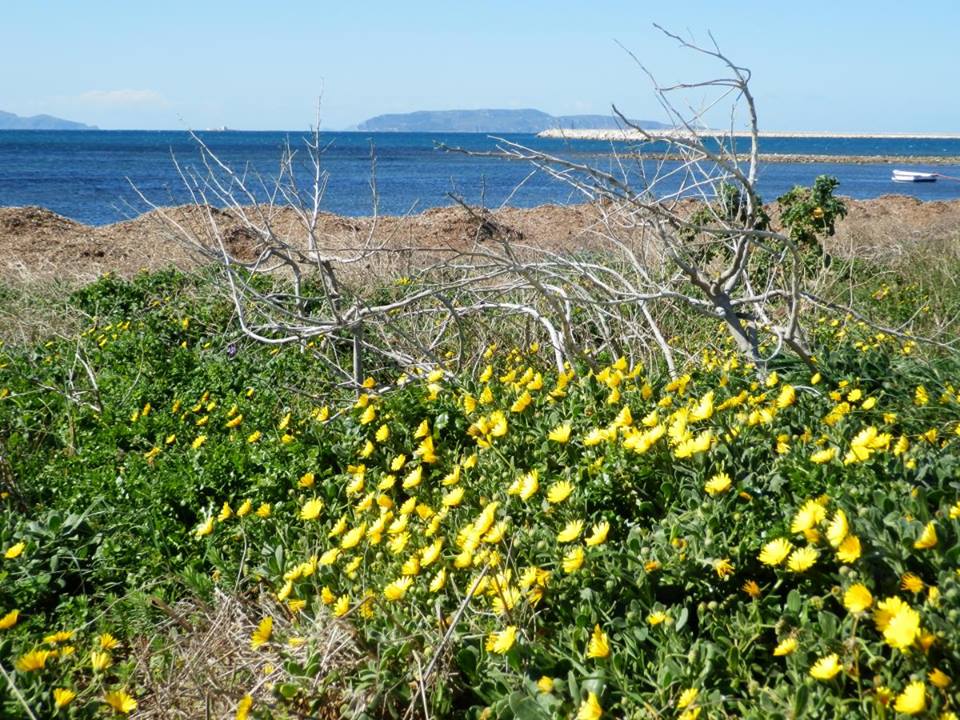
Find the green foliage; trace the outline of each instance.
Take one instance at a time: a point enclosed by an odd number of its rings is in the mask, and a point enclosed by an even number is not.
[[[931,715],[956,710],[955,684],[942,691],[929,676],[936,669],[958,682],[960,657],[954,629],[960,616],[960,436],[960,363],[950,357],[918,356],[917,347],[844,319],[822,318],[815,337],[819,374],[786,357],[762,383],[717,341],[678,379],[610,357],[600,372],[577,367],[558,377],[537,347],[490,351],[477,375],[444,372],[407,378],[377,377],[369,396],[346,396],[319,370],[307,348],[268,349],[239,339],[228,323],[229,306],[211,299],[205,280],[170,273],[124,281],[106,278],[72,297],[92,319],[79,337],[6,350],[0,359],[0,440],[11,471],[0,505],[0,618],[16,608],[20,619],[0,633],[0,661],[38,716],[53,716],[53,688],[70,688],[73,717],[103,716],[105,692],[122,689],[148,703],[145,669],[132,659],[164,618],[156,608],[188,597],[209,601],[216,589],[271,607],[277,623],[265,646],[289,669],[285,681],[255,692],[253,712],[262,716],[319,715],[331,701],[360,717],[402,717],[411,704],[435,717],[571,717],[594,695],[607,717],[649,717],[892,717],[891,700],[920,679]],[[920,615],[920,633],[905,651],[892,645],[872,614],[848,611],[843,596],[857,582],[871,590],[874,606],[894,596]],[[358,660],[315,681],[327,644],[314,634],[339,616]],[[817,552],[805,570],[759,560],[763,547],[777,538]],[[838,556],[831,529],[840,511],[860,545],[858,557]],[[829,681],[810,677],[814,662],[836,653],[841,670]],[[90,667],[105,631],[119,639],[103,671]],[[37,670],[13,668],[34,649],[58,650]],[[3,717],[23,717],[23,708],[4,685],[0,705]],[[877,313],[895,312],[881,285],[870,299]],[[95,377],[71,373],[79,346]],[[429,664],[436,671],[421,693],[415,682]],[[610,652],[588,652],[600,632]],[[401,380],[401,388],[381,396],[375,387]],[[800,522],[812,502],[824,517]],[[797,643],[790,654],[773,654],[790,637]],[[74,631],[68,639],[44,640],[56,631]],[[305,654],[295,654],[289,640],[305,641]],[[938,540],[922,541],[931,522]]]
[[[846,206],[843,200],[833,195],[840,182],[835,177],[821,175],[816,178],[812,187],[797,186],[777,199],[781,212],[780,219],[781,223],[795,243],[810,248],[818,248],[818,238],[834,236],[836,222],[846,216]]]

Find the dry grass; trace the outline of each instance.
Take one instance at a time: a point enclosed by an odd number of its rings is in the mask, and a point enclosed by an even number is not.
[[[215,719],[235,717],[238,702],[247,694],[253,698],[253,707],[273,713],[275,687],[292,681],[314,701],[320,701],[324,708],[308,712],[306,705],[299,713],[295,702],[283,710],[288,717],[340,718],[342,705],[363,706],[363,697],[351,697],[347,688],[327,681],[332,674],[347,673],[365,658],[348,623],[325,614],[314,618],[302,617],[294,624],[289,613],[265,596],[257,603],[246,602],[217,590],[210,605],[193,599],[181,601],[172,608],[159,605],[169,619],[157,627],[154,637],[143,639],[134,652],[136,663],[134,682],[144,689],[136,718],[147,720]],[[251,645],[251,637],[262,618],[268,615],[274,619],[272,642],[255,650]],[[301,668],[310,667],[310,676],[291,674],[290,669],[295,665]],[[304,643],[294,646],[285,641],[294,636],[303,639]]]

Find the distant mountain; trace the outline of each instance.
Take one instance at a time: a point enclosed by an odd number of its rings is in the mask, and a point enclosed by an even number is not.
[[[578,115],[556,116],[534,109],[479,109],[470,110],[420,111],[408,113],[378,115],[359,124],[356,130],[370,132],[469,132],[492,133],[534,133],[553,128],[571,129],[578,128],[601,129],[615,129],[621,126],[616,117],[603,115]],[[654,121],[632,121],[643,128],[654,129],[668,127],[664,124]]]
[[[0,130],[97,130],[97,126],[92,126],[47,115],[39,115],[24,117],[11,113],[0,111]]]

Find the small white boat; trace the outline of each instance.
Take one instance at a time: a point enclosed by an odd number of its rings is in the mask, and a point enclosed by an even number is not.
[[[898,170],[893,170],[891,179],[894,182],[908,183],[913,182],[935,182],[939,174],[933,173],[921,172]]]

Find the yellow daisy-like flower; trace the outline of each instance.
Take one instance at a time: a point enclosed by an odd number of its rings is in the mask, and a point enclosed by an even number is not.
[[[554,442],[563,444],[568,442],[571,434],[572,426],[572,422],[566,422],[552,429],[548,434],[548,439]]]
[[[563,558],[562,563],[562,567],[565,573],[570,574],[576,572],[583,565],[584,559],[584,549],[578,546],[571,549]]]
[[[919,538],[914,543],[914,549],[929,549],[935,547],[938,543],[938,539],[934,523],[931,520],[924,528]]]
[[[836,556],[842,563],[847,564],[855,562],[861,555],[861,544],[859,538],[854,535],[848,535],[843,541],[837,549]]]
[[[813,528],[825,519],[826,514],[826,510],[823,505],[815,500],[808,500],[800,509],[794,517],[790,528],[791,532],[795,534],[802,533]]]
[[[871,607],[873,603],[873,597],[868,588],[861,583],[856,583],[848,588],[843,597],[843,603],[848,612],[853,613],[860,613],[865,611]]]
[[[234,515],[233,511],[228,502],[224,502],[221,510],[217,517],[217,521],[223,522],[230,518]]]
[[[647,623],[652,626],[656,626],[663,623],[667,621],[669,616],[665,612],[661,611],[656,611],[649,613],[646,619]]]
[[[195,531],[195,537],[199,538],[207,536],[211,534],[214,528],[215,519],[211,516],[206,519]]]
[[[764,564],[771,566],[776,566],[781,564],[787,557],[793,548],[792,542],[784,538],[777,538],[765,544],[758,556],[759,561]]]
[[[387,600],[392,602],[401,600],[405,595],[412,584],[413,580],[412,576],[406,576],[393,581],[384,588],[383,595]]]
[[[896,712],[908,715],[915,715],[923,712],[926,708],[926,688],[923,682],[918,680],[909,684],[896,698],[894,708]]]
[[[0,618],[0,630],[6,630],[15,626],[19,617],[19,609],[15,609],[10,611]]]
[[[794,550],[787,561],[787,565],[790,570],[797,573],[805,571],[814,565],[818,556],[818,551],[810,545]]]
[[[305,520],[314,520],[318,518],[324,506],[323,501],[317,498],[315,498],[306,502],[302,507],[299,514],[300,519]]]
[[[580,520],[575,520],[567,523],[563,530],[557,535],[557,541],[561,543],[571,542],[579,538],[583,528],[583,522]]]
[[[487,639],[485,647],[487,651],[497,654],[506,654],[511,649],[515,642],[517,633],[517,627],[512,625],[501,631],[497,631],[491,632]]]
[[[52,692],[55,705],[58,709],[67,706],[76,696],[76,693],[70,689],[62,688],[55,688]]]
[[[249,444],[253,444],[257,442],[261,439],[262,435],[261,431],[256,430],[247,437],[247,441]]]
[[[576,720],[598,720],[602,717],[603,711],[602,707],[599,702],[598,696],[591,691],[586,699],[580,704],[576,718]]]
[[[236,513],[237,517],[242,518],[249,514],[252,510],[252,500],[247,499],[240,505]]]
[[[315,472],[306,472],[299,478],[298,482],[298,486],[302,488],[307,488],[312,487],[315,483]]]
[[[884,640],[892,647],[902,650],[906,650],[918,640],[921,634],[920,627],[920,616],[917,611],[905,604],[901,604],[890,617],[883,631]]]
[[[390,430],[388,424],[383,424],[376,430],[375,437],[376,441],[381,443],[385,442],[389,439],[390,435]]]
[[[588,644],[587,653],[587,658],[604,658],[610,655],[609,639],[597,623],[594,629]]]
[[[753,580],[746,580],[741,587],[741,590],[749,596],[754,599],[758,598],[761,594],[761,590],[757,582]]]
[[[258,508],[255,513],[258,517],[262,518],[266,518],[270,516],[271,512],[271,505],[268,503],[262,503]]]
[[[19,557],[23,552],[26,546],[24,542],[21,541],[9,547],[4,553],[4,558],[8,560],[15,559]]]
[[[901,576],[900,589],[916,594],[920,593],[924,587],[924,583],[922,579],[912,572],[907,572]]]
[[[928,675],[928,678],[933,685],[940,689],[945,690],[952,684],[952,678],[938,668],[934,668]]]
[[[695,701],[699,694],[699,690],[696,688],[687,688],[680,695],[676,703],[676,709],[683,709],[691,705]]]
[[[104,696],[104,702],[110,706],[113,710],[124,714],[128,714],[137,708],[137,704],[136,700],[123,690],[107,692]]]
[[[557,504],[562,502],[573,492],[573,485],[569,482],[564,480],[552,484],[548,490],[547,497],[548,502],[552,504]]]
[[[548,693],[552,691],[554,684],[554,679],[548,676],[542,676],[538,679],[537,684],[538,690],[543,693]]]
[[[827,528],[826,535],[828,541],[832,547],[837,548],[842,543],[849,533],[849,526],[845,512],[841,509],[836,511]]]
[[[609,532],[610,526],[607,521],[603,521],[593,526],[591,534],[585,538],[585,544],[589,547],[596,546],[602,544],[606,541]]]
[[[93,651],[91,654],[91,666],[94,672],[99,672],[108,668],[112,663],[112,659],[107,652]]]
[[[257,629],[252,633],[251,640],[251,648],[255,650],[268,643],[272,635],[273,623],[272,617],[268,616],[262,619],[258,625]]]
[[[461,502],[465,492],[464,488],[461,486],[453,489],[442,497],[442,504],[447,507],[457,507]]]
[[[207,440],[207,436],[202,434],[195,438],[191,444],[191,448],[195,450],[199,449]]]
[[[518,494],[521,499],[525,501],[527,500],[535,494],[539,488],[538,475],[537,471],[533,470],[523,476],[521,480]]]
[[[813,453],[810,457],[811,462],[818,464],[824,464],[833,460],[837,454],[837,449],[833,447],[822,449]]]
[[[46,662],[50,657],[55,655],[54,651],[40,649],[36,649],[26,653],[15,660],[15,668],[20,672],[32,672],[42,670],[45,666]]]
[[[809,674],[814,678],[818,680],[829,680],[836,676],[842,669],[838,655],[834,653],[818,659],[810,669]]]
[[[253,699],[251,695],[247,694],[240,699],[237,705],[235,717],[235,720],[248,720],[249,716],[249,712],[253,704]]]
[[[792,653],[796,650],[798,643],[795,637],[791,636],[781,641],[775,648],[772,655],[779,657],[788,655]]]
[[[436,593],[440,591],[445,585],[447,577],[446,569],[441,568],[431,581],[428,588],[430,592]]]
[[[732,486],[732,481],[729,475],[725,472],[721,472],[716,474],[705,483],[704,490],[711,496],[715,496],[726,492]]]

